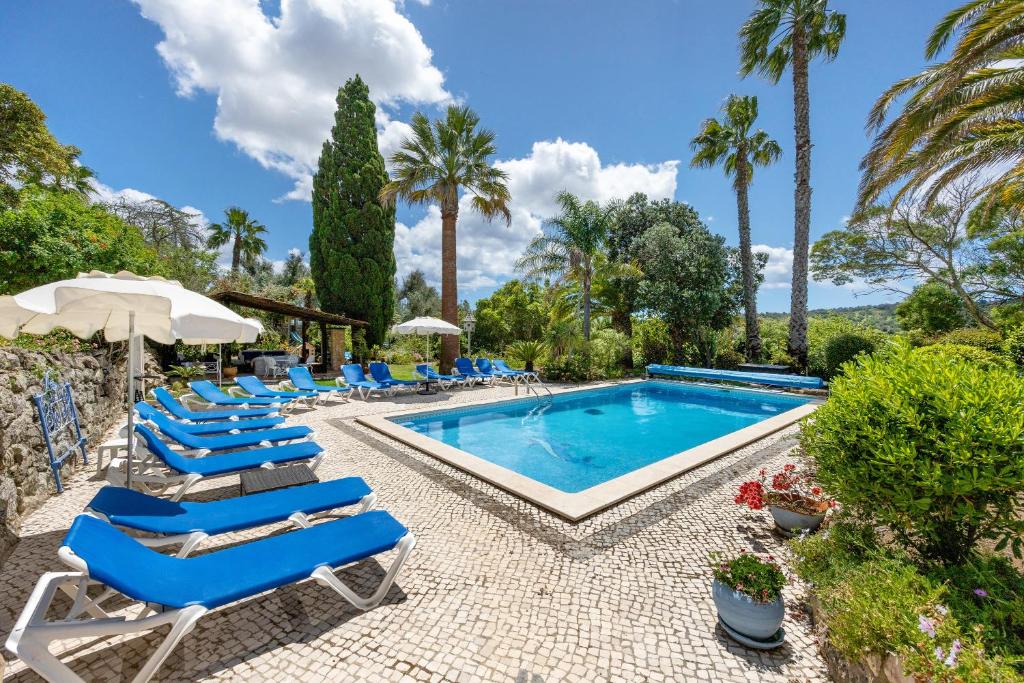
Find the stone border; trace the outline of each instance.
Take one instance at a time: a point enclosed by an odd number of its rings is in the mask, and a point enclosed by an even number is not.
[[[571,522],[578,522],[627,499],[631,498],[658,485],[790,426],[814,411],[820,403],[813,401],[752,425],[668,457],[577,493],[567,493],[397,424],[392,418],[425,412],[429,414],[448,411],[406,411],[354,418],[356,422],[468,473],[486,482],[526,500]],[[507,403],[506,399],[489,404]],[[473,408],[489,403],[480,403]]]

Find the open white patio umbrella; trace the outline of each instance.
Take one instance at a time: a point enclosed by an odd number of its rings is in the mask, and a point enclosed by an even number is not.
[[[400,334],[431,335],[431,334],[452,335],[461,335],[461,329],[457,326],[440,319],[431,317],[418,317],[396,325],[391,328],[393,333]],[[428,340],[428,350],[429,348],[429,338]]]
[[[147,337],[159,343],[170,344],[180,340],[187,344],[253,342],[262,330],[262,325],[256,320],[244,318],[211,299],[158,276],[144,277],[125,271],[112,275],[96,270],[71,279],[51,283],[11,296],[0,296],[0,336],[13,338],[20,332],[43,334],[61,327],[82,338],[88,338],[102,330],[107,342],[129,340],[128,403],[128,453],[126,483],[130,487],[134,453],[133,404],[137,368],[141,368],[142,337]]]

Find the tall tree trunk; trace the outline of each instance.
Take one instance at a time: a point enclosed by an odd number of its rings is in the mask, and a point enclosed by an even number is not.
[[[634,360],[632,344],[632,338],[633,334],[631,312],[624,304],[620,307],[616,307],[611,314],[611,320],[613,328],[625,335],[628,341],[625,353],[623,359],[623,366],[627,369],[633,369],[634,365]]]
[[[232,252],[232,265],[231,267],[232,273],[237,273],[240,267],[241,251],[242,244],[241,240],[241,236],[236,234],[234,240]]]
[[[736,189],[740,251],[745,317],[746,357],[749,362],[757,362],[761,359],[762,344],[759,332],[756,299],[757,288],[752,250],[748,195],[750,172],[745,149],[740,149],[737,154]]]
[[[591,276],[590,272],[585,272],[583,280],[583,336],[585,342],[589,342],[591,329]]]
[[[811,147],[809,115],[808,68],[807,41],[804,29],[799,24],[793,28],[793,54],[794,122],[796,145],[794,247],[788,349],[790,355],[801,369],[806,369],[808,352],[807,333],[808,268],[809,234],[812,190],[810,184]]]
[[[458,327],[457,261],[456,238],[457,209],[442,213],[442,281],[441,304],[442,319]],[[441,335],[442,341],[441,347],[440,370],[442,374],[449,373],[455,358],[459,355],[460,335]]]

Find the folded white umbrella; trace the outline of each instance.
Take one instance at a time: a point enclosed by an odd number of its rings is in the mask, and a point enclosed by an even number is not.
[[[144,277],[125,271],[112,275],[96,270],[71,279],[51,283],[11,296],[0,296],[0,336],[12,338],[20,332],[43,334],[61,327],[82,338],[87,338],[102,330],[107,341],[129,340],[128,405],[129,426],[127,484],[131,486],[131,477],[134,436],[132,432],[134,389],[142,336],[167,344],[180,340],[187,344],[253,342],[262,330],[262,325],[256,320],[243,318],[218,302],[158,276]]]

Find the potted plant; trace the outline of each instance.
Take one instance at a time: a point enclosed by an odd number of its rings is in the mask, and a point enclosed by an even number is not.
[[[782,590],[785,584],[785,576],[773,557],[769,556],[765,559],[745,552],[728,560],[713,555],[713,570],[712,595],[722,627],[731,637],[748,646],[766,649],[781,646],[785,635],[781,627],[785,614]]]
[[[742,483],[734,502],[758,511],[767,506],[779,531],[785,535],[818,529],[829,509],[835,506],[835,499],[825,496],[821,488],[814,483],[812,473],[801,471],[795,464],[786,464],[781,471],[775,473],[769,478],[766,469],[759,470],[759,479]]]

